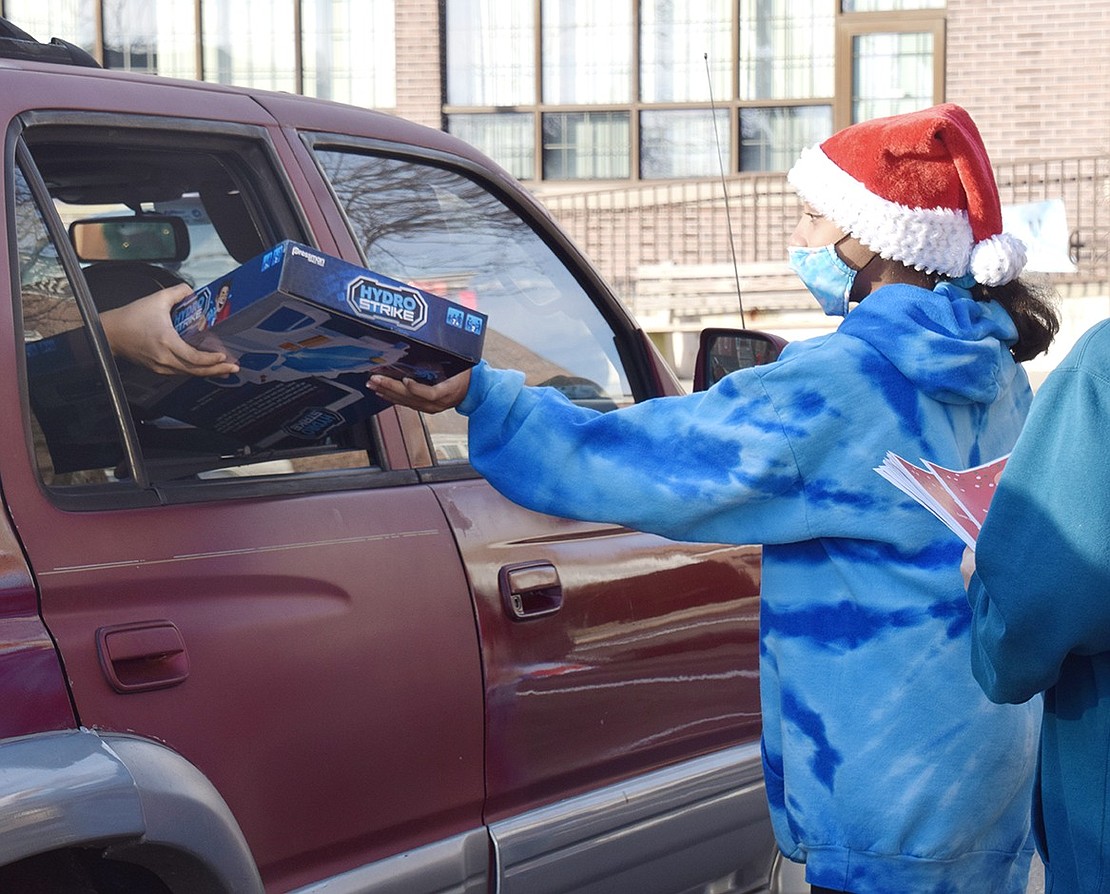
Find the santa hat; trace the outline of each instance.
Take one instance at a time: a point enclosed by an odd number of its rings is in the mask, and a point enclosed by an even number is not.
[[[895,260],[922,271],[958,278],[971,274],[977,282],[994,287],[1015,280],[1026,263],[1025,245],[1014,236],[1003,233],[1000,200],[990,161],[978,130],[968,113],[956,104],[943,104],[921,111],[863,122],[843,129],[818,146],[806,149],[788,175],[788,180],[807,204],[883,257]]]

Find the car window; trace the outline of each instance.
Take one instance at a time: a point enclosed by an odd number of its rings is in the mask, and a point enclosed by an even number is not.
[[[28,373],[34,457],[43,481],[49,486],[63,487],[107,483],[130,478],[123,464],[125,452],[103,368],[95,361],[95,346],[40,209],[21,168],[15,168],[13,188],[16,244],[25,350]]]
[[[457,171],[407,158],[390,157],[350,147],[320,146],[315,151],[320,167],[332,185],[369,268],[472,307],[489,316],[484,356],[494,366],[523,370],[529,383],[555,386],[579,403],[606,411],[634,400],[613,330],[582,285],[525,220],[481,184]],[[437,463],[466,460],[466,423],[454,412],[425,417]]]
[[[54,488],[123,482],[119,429],[129,423],[136,435],[144,480],[152,483],[315,473],[339,469],[380,469],[372,419],[318,427],[285,425],[283,414],[315,412],[307,388],[299,404],[275,399],[279,383],[260,377],[228,377],[220,381],[221,419],[268,413],[288,436],[261,449],[220,429],[188,424],[149,405],[150,389],[137,385],[126,360],[115,359],[123,397],[113,403],[106,350],[98,357],[96,341],[82,319],[80,293],[90,296],[89,313],[119,307],[176,282],[201,288],[284,239],[308,239],[262,139],[154,129],[41,124],[25,129],[27,175],[19,174],[14,199],[20,262],[30,404],[41,437],[37,459],[44,482]],[[348,402],[364,399],[365,391],[329,383],[326,388],[348,395]],[[27,183],[42,183],[41,204],[30,201]],[[81,460],[69,455],[72,445],[96,445],[96,449],[80,450]],[[97,382],[101,395],[93,402],[84,395]],[[113,406],[126,407],[131,419],[120,419]],[[190,387],[200,381],[179,377]]]

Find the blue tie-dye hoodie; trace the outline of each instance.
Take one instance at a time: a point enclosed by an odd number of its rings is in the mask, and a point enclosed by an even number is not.
[[[776,363],[735,372],[704,393],[655,399],[605,414],[576,406],[552,389],[524,387],[522,374],[478,366],[460,411],[469,417],[470,460],[501,493],[526,507],[566,517],[618,523],[678,540],[763,544],[761,682],[765,779],[777,839],[786,856],[805,863],[810,884],[862,894],[1014,894],[1024,891],[1031,851],[1027,837],[1040,708],[1034,705],[1000,706],[989,703],[970,672],[969,608],[959,569],[963,545],[940,522],[873,471],[889,450],[956,469],[978,464],[1011,450],[1032,399],[1026,375],[1008,353],[1017,329],[999,304],[975,302],[965,290],[946,282],[932,291],[906,285],[884,286],[851,311],[835,333],[790,345]]]

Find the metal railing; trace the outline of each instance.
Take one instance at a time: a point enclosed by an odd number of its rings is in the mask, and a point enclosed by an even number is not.
[[[1110,276],[1110,155],[1049,159],[1010,163],[995,169],[1002,204],[1014,204],[1058,198],[1063,200],[1067,214],[1069,235],[1069,253],[1078,270],[1073,274],[1059,275],[1062,282],[1105,283]]]
[[[801,204],[782,174],[749,174],[718,180],[638,184],[575,194],[539,196],[547,207],[628,304],[635,305],[644,272],[660,264],[673,269],[732,266],[734,249],[741,271],[785,261],[788,238],[800,214]],[[1075,273],[1053,275],[1058,282],[1105,283],[1110,277],[1110,155],[1016,162],[997,166],[996,174],[1003,205],[1063,199],[1067,213],[1071,257],[1078,267]]]

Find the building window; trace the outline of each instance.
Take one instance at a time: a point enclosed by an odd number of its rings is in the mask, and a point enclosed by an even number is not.
[[[204,70],[204,80],[227,84],[291,92],[297,92],[297,77],[294,8],[292,3],[275,3],[270,0],[207,0],[202,5],[202,31]]]
[[[739,95],[743,101],[830,98],[830,88],[834,81],[835,43],[835,21],[830,4],[824,0],[742,0],[739,32],[740,48]]]
[[[645,0],[640,6],[640,98],[644,103],[698,102],[730,98],[733,73],[731,36],[732,0],[710,0],[698,3],[678,2],[671,0]]]
[[[197,48],[195,11],[192,4],[169,0],[103,0],[103,47],[105,67],[151,73],[190,79],[197,78]]]
[[[942,9],[946,7],[946,0],[842,0],[842,11],[847,12],[899,11],[928,9]]]
[[[446,20],[447,104],[458,106],[513,106],[533,104],[536,98],[535,41],[535,12],[532,4],[511,0],[454,0],[446,4]]]
[[[831,5],[825,0],[740,0],[738,112],[740,125],[739,166],[740,171],[778,171],[787,169],[804,148],[831,134],[832,98],[829,91],[835,80],[835,19]],[[782,106],[768,102],[799,101],[798,105]]]
[[[542,101],[544,106],[624,104],[625,110],[553,111],[542,115],[543,146],[542,163],[544,180],[585,179],[627,179],[631,173],[631,113],[627,108],[632,96],[632,8],[630,4],[600,4],[590,0],[541,0]]]
[[[854,36],[852,53],[853,83],[858,91],[852,98],[852,121],[860,121],[912,111],[930,105],[933,94],[933,34],[913,32],[903,34],[879,33]]]
[[[640,114],[641,149],[640,156],[640,176],[645,179],[668,178],[697,178],[719,176],[726,163],[724,156],[730,143],[729,117],[726,110],[717,111],[716,115],[709,109],[646,110]]]
[[[447,119],[448,131],[474,146],[501,165],[513,176],[522,180],[535,179],[535,127],[533,114],[520,112],[488,113],[450,115]]]
[[[542,99],[545,104],[575,104],[628,103],[631,98],[632,32],[632,5],[620,2],[598,3],[593,0],[542,0]]]
[[[484,151],[521,180],[701,178],[731,172],[784,171],[803,148],[856,121],[925,107],[944,99],[946,0],[568,0],[441,0],[445,98],[442,112],[448,130]],[[0,0],[0,11],[41,40],[57,35],[84,48],[111,67],[300,93],[376,108],[397,108],[396,0]]]
[[[68,0],[66,0],[2,0],[1,13],[40,40],[55,36],[71,41],[101,60],[104,67],[299,93],[374,108],[396,108],[396,65],[395,0]]]
[[[534,4],[512,0],[452,0],[445,7],[446,76],[447,106],[456,110],[446,116],[448,131],[478,148],[519,179],[530,180],[536,177],[535,107],[537,96],[535,39],[536,33]],[[513,107],[530,110],[513,112]]]
[[[4,0],[2,7],[3,16],[38,40],[46,42],[53,37],[64,39],[95,55],[97,35],[96,18],[98,7],[97,0]]]
[[[549,180],[584,179],[627,179],[630,175],[629,146],[630,115],[626,112],[557,112],[543,115],[543,177]]]
[[[912,111],[928,106],[943,99],[944,45],[944,23],[942,18],[919,12],[881,17],[876,21],[876,16],[846,17],[838,37],[838,63],[843,69],[838,75],[838,82],[849,86],[838,92],[837,127],[873,118]]]
[[[856,120],[928,106],[943,99],[943,36],[945,0],[644,0],[613,0],[609,4],[572,0],[445,0],[447,129],[488,153],[522,180],[708,178],[729,171],[785,171],[802,150]]]
[[[372,108],[392,108],[396,106],[395,23],[394,0],[300,0],[301,26],[302,94]]]
[[[832,132],[832,105],[811,105],[813,106],[741,108],[740,113],[741,136],[740,153],[740,169],[746,171],[785,171],[794,163],[803,148],[819,143]]]

